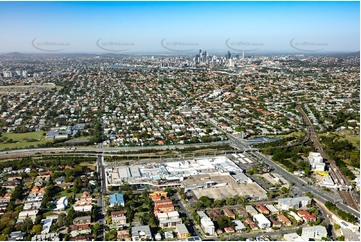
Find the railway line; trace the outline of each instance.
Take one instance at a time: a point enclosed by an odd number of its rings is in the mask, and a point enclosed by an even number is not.
[[[326,163],[328,163],[329,167],[330,175],[335,182],[342,186],[340,190],[338,191],[345,204],[357,210],[357,212],[360,208],[359,205],[349,189],[352,187],[350,181],[344,176],[336,165],[336,162],[330,158],[326,152],[324,151],[311,122],[306,114],[302,108],[301,104],[297,104],[296,108],[301,114],[305,123],[309,130],[309,136],[312,141],[314,146],[324,159],[326,159]]]

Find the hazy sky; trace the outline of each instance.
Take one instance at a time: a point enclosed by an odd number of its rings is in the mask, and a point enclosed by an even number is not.
[[[1,25],[0,48],[0,53],[16,51],[40,53],[44,50],[60,50],[64,52],[104,52],[108,49],[126,53],[139,52],[149,52],[176,53],[176,51],[187,50],[192,53],[200,49],[225,51],[232,50],[253,50],[259,53],[270,51],[281,51],[298,52],[294,47],[304,50],[339,51],[359,51],[360,31],[360,9],[359,2],[0,2],[0,21]]]

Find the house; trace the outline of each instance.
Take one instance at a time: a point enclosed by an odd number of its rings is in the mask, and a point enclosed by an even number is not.
[[[278,216],[278,219],[286,226],[291,226],[292,224],[292,223],[285,215],[281,214]]]
[[[299,210],[297,214],[301,217],[302,217],[305,222],[315,222],[316,220],[316,215],[314,214],[310,214],[308,211],[304,210]]]
[[[233,233],[236,231],[231,227],[228,227],[224,228],[225,233]]]
[[[282,223],[272,216],[270,216],[269,219],[271,221],[272,225],[272,227],[276,228],[280,228],[282,225]]]
[[[124,199],[124,197],[122,193],[118,193],[116,194],[111,194],[109,198],[109,203],[110,203],[109,207],[120,206],[125,206]]]
[[[53,219],[42,219],[42,221],[41,221],[43,224],[41,234],[48,234],[50,231],[51,226],[53,222]]]
[[[278,209],[274,206],[270,204],[268,204],[264,206],[270,211],[270,213],[274,214],[278,214],[279,213]]]
[[[130,234],[128,229],[124,230],[118,230],[117,233],[117,241],[131,241],[131,239]]]
[[[176,232],[179,239],[184,239],[188,237],[189,236],[189,232],[187,228],[184,224],[177,224],[176,227]]]
[[[208,233],[210,235],[214,235],[215,233],[215,228],[214,224],[210,218],[202,211],[197,211],[197,213],[200,217],[201,218],[200,223],[201,221],[201,227],[205,233]]]
[[[126,215],[126,211],[124,210],[120,210],[122,211],[112,211],[111,214],[112,223],[118,225],[126,225],[126,218],[127,220],[125,213]]]
[[[222,216],[222,212],[219,210],[210,210],[212,211],[208,211],[208,213],[210,216],[211,217],[214,219],[218,218],[218,217]]]
[[[316,216],[315,214],[311,214],[307,211],[305,210],[301,210],[297,212],[298,215],[302,217],[304,221],[308,223],[311,222],[315,222],[316,220]]]
[[[154,204],[154,213],[156,217],[158,213],[167,212],[171,212],[175,210],[174,207],[174,205],[171,199],[167,197],[157,195],[152,197]]]
[[[174,237],[174,236],[172,231],[165,231],[164,234],[165,239],[173,239]]]
[[[30,218],[34,223],[36,218],[36,217],[39,211],[40,210],[24,210],[26,211],[22,211],[19,213],[17,223],[19,223],[23,222],[26,218]]]
[[[246,227],[240,220],[234,220],[231,222],[235,224],[235,230],[237,231],[241,231],[247,228]]]
[[[226,216],[231,218],[234,219],[237,217],[235,215],[230,209],[226,208],[224,209],[224,213]]]
[[[247,218],[245,221],[250,227],[252,230],[258,230],[259,229],[255,222],[250,218]]]
[[[92,241],[93,237],[93,235],[89,234],[85,234],[87,235],[78,235],[74,237],[72,237],[71,236],[70,241]]]
[[[163,213],[158,213],[157,215],[159,222],[159,226],[162,228],[176,227],[177,224],[181,224],[183,219],[179,218],[179,213],[176,211],[171,211],[173,212]]]
[[[327,237],[327,231],[325,227],[320,225],[317,226],[307,227],[302,228],[302,235],[301,233],[302,238],[309,240],[311,239],[316,240],[322,240],[323,237]]]
[[[62,211],[60,210],[65,210],[68,206],[68,198],[66,197],[61,197],[57,202],[55,210]]]
[[[299,223],[303,222],[303,219],[297,215],[297,214],[292,211],[289,211],[289,213],[287,213],[291,216]]]
[[[64,183],[62,182],[66,179],[64,178],[66,177],[63,176],[59,177],[55,179],[54,178],[54,182],[58,185],[62,183]]]
[[[78,217],[73,220],[73,224],[76,225],[90,224],[91,222],[91,216],[81,216],[83,217]]]
[[[16,231],[12,232],[11,232],[8,238],[8,241],[23,241],[26,235],[26,232]]]
[[[304,196],[304,197],[286,198],[282,198],[278,199],[278,208],[281,210],[289,210],[290,208],[297,209],[305,208],[307,205],[311,204],[311,198]]]
[[[258,214],[258,212],[254,207],[250,205],[246,205],[246,212],[250,214],[252,216],[256,216],[254,215]]]
[[[261,204],[258,204],[257,207],[258,211],[263,214],[267,214],[266,215],[270,214],[270,212],[266,207]]]
[[[42,234],[36,235],[31,238],[31,241],[60,241],[59,234],[60,233],[50,233],[46,234]]]
[[[189,237],[185,240],[188,241],[202,241],[202,239],[200,237],[196,236],[193,236]]]
[[[71,237],[76,237],[80,235],[91,234],[91,224],[85,224],[81,225],[70,225],[69,227],[71,231],[70,233]]]
[[[91,197],[90,192],[86,191],[84,191],[80,199],[76,201],[75,202],[73,206],[74,211],[81,212],[87,212],[91,211],[93,202],[92,199],[93,201],[92,195]]]
[[[271,222],[262,214],[258,214],[254,216],[253,217],[253,218],[259,227],[262,229],[270,228],[271,226]]]
[[[11,198],[11,193],[7,193],[9,192],[6,193],[2,195],[0,195],[0,203],[9,203]]]
[[[148,240],[148,241],[152,240],[152,234],[149,226],[148,225],[145,225],[141,226],[136,226],[132,227],[131,231],[132,235],[132,241]]]

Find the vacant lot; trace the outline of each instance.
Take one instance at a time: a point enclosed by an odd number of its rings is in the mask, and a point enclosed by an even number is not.
[[[30,92],[41,92],[49,90],[54,88],[61,89],[61,87],[59,87],[53,84],[49,83],[49,84],[28,85],[14,85],[4,86],[0,86],[0,93],[21,93],[29,91]]]
[[[1,137],[0,138],[0,150],[12,149],[17,148],[26,148],[30,146],[34,146],[35,147],[40,144],[44,144],[51,141],[45,139],[45,138],[42,131],[37,131],[39,132],[19,133],[3,133]]]

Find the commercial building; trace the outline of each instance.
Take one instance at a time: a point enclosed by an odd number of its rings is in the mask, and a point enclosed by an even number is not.
[[[324,164],[323,159],[320,153],[316,152],[310,152],[308,158],[308,160],[311,166],[312,170],[317,171],[325,171],[325,162]]]
[[[307,227],[302,228],[302,235],[301,233],[302,238],[303,238],[307,240],[313,239],[314,240],[323,240],[321,239],[327,237],[327,231],[325,227],[320,225],[317,226]]]
[[[294,209],[298,209],[303,208],[310,204],[311,202],[311,198],[304,196],[304,197],[286,198],[282,198],[278,199],[278,208],[281,210],[289,210],[290,208]]]

